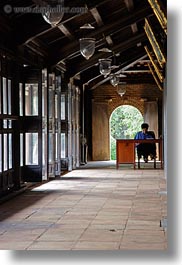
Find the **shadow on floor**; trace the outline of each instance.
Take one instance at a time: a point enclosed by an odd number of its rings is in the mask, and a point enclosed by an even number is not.
[[[88,161],[88,163],[79,167],[79,169],[104,169],[102,168],[109,169],[117,169],[116,166],[116,160],[109,160],[107,161]],[[150,169],[154,170],[154,163],[153,161],[149,161],[148,163],[141,161],[140,164],[140,166],[142,170],[145,169],[149,170]],[[119,167],[119,169],[123,169],[128,170],[134,169],[133,166],[133,164],[120,164]],[[156,161],[156,169],[161,169],[160,166],[160,161]],[[136,164],[136,169],[139,170],[137,167],[137,161]]]

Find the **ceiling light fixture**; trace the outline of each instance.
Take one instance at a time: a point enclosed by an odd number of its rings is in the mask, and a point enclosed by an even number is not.
[[[119,83],[117,87],[117,93],[122,97],[126,92],[126,83],[122,82],[124,83]]]
[[[81,38],[80,40],[79,38],[80,46],[80,51],[84,58],[85,57],[87,60],[94,54],[95,50],[95,39],[93,38]]]
[[[119,77],[126,77],[126,75],[124,74],[119,74]]]
[[[97,51],[102,52],[108,52],[109,53],[113,51],[108,48],[105,47],[100,49]]]
[[[110,59],[99,59],[99,69],[101,74],[104,75],[105,79],[111,72],[111,64],[112,60]]]
[[[118,75],[114,74],[111,74],[110,77],[111,77],[110,82],[115,88],[119,83],[120,79]]]
[[[53,27],[57,26],[57,25],[62,19],[64,15],[64,8],[63,10],[64,4],[64,0],[58,0],[57,2],[57,6],[55,2],[52,5],[50,4],[44,7],[43,10],[42,15],[45,21]]]
[[[81,29],[95,29],[95,27],[88,23],[84,24],[84,25],[79,28]]]

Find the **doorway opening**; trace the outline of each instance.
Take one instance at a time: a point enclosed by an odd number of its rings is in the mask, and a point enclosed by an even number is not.
[[[116,139],[133,139],[137,131],[141,130],[141,125],[144,121],[144,119],[141,113],[137,108],[130,105],[122,105],[115,109],[112,113],[110,117],[110,159],[112,160],[116,160]]]

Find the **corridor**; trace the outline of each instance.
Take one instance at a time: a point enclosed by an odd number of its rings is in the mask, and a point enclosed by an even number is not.
[[[39,185],[35,185],[19,195],[10,200],[5,202],[0,205],[0,249],[23,250],[137,250],[167,250],[167,232],[165,226],[161,225],[167,216],[166,182],[163,170],[141,169],[143,170],[123,169],[116,170],[114,166],[106,163],[99,167],[95,163],[89,164],[89,162],[86,166],[68,173],[58,179]]]

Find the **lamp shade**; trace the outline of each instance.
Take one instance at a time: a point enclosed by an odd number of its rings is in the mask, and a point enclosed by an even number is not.
[[[126,92],[126,83],[119,83],[117,87],[117,93],[122,97]]]
[[[43,13],[43,15],[42,15],[45,21],[53,26],[55,26],[60,22],[64,15],[64,13],[53,13],[49,11],[45,11],[47,12]]]
[[[59,0],[55,1],[51,4],[44,7],[42,14],[44,20],[52,26],[56,26],[62,19],[64,15],[64,1],[62,0]]]
[[[114,74],[110,75],[111,79],[110,78],[110,82],[115,88],[119,83],[120,79],[118,75]]]
[[[99,69],[101,74],[105,76],[103,77],[107,77],[107,74],[108,76],[111,72],[111,64],[112,60],[110,59],[99,59]]]
[[[85,57],[87,60],[94,54],[95,50],[95,39],[93,38],[81,38],[80,40],[79,38],[80,46],[80,51],[84,58]]]

